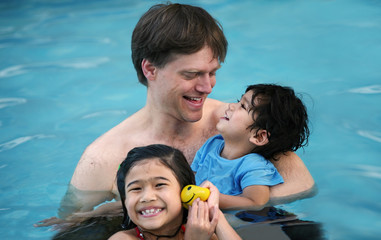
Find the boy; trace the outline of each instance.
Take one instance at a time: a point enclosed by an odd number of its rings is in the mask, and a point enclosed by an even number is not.
[[[259,84],[249,86],[240,100],[236,103],[229,104],[224,115],[220,119],[216,127],[220,134],[209,139],[198,151],[192,164],[192,170],[196,172],[196,181],[198,185],[207,180],[213,183],[220,191],[220,208],[225,209],[248,207],[262,207],[269,201],[270,193],[269,187],[283,183],[283,179],[269,159],[275,161],[279,159],[279,154],[284,154],[289,151],[295,151],[308,143],[309,132],[307,111],[304,105],[291,88],[272,84]]]

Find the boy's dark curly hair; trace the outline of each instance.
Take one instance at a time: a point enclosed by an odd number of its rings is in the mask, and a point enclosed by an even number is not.
[[[261,129],[266,130],[269,141],[266,145],[257,147],[252,151],[263,156],[267,159],[277,160],[279,159],[278,154],[296,150],[307,145],[310,132],[308,125],[308,116],[306,108],[301,99],[296,96],[294,90],[291,88],[273,84],[258,84],[248,86],[245,92],[253,91],[253,95],[251,101],[251,105],[250,112],[252,115],[254,123],[248,127],[249,129],[257,132]]]

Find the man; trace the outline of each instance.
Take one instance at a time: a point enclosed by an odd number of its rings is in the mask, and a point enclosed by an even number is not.
[[[144,107],[104,134],[87,147],[78,164],[71,180],[69,189],[61,204],[60,217],[64,218],[75,212],[82,212],[89,211],[106,200],[119,199],[115,179],[118,167],[132,148],[155,143],[170,145],[182,151],[190,164],[196,152],[208,138],[217,133],[215,126],[219,118],[224,115],[226,104],[219,101],[207,98],[216,82],[216,73],[225,58],[227,50],[227,42],[219,23],[214,19],[203,9],[193,6],[177,4],[161,4],[154,6],[142,16],[135,28],[132,38],[132,58],[140,82],[147,87],[147,99]],[[280,158],[288,158],[274,163],[285,180],[284,184],[271,188],[270,196],[275,198],[288,196],[306,191],[312,188],[314,182],[309,172],[299,157],[293,152]]]

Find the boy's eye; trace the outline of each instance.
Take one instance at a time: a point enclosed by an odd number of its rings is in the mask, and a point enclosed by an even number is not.
[[[247,110],[246,106],[242,103],[241,102],[240,100],[237,100],[237,103],[240,103],[241,107],[245,110]]]

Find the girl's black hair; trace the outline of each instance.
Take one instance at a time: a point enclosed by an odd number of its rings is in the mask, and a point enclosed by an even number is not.
[[[121,200],[124,214],[122,225],[124,229],[130,229],[137,226],[131,220],[128,215],[127,209],[125,205],[126,196],[125,187],[125,181],[126,177],[131,169],[135,166],[141,161],[146,160],[158,160],[165,166],[172,170],[173,174],[177,179],[180,185],[180,189],[190,184],[195,184],[195,179],[194,174],[189,165],[185,157],[181,151],[172,147],[165,145],[159,144],[147,145],[149,146],[137,147],[133,148],[127,155],[126,159],[120,164],[120,167],[117,173],[117,185]],[[183,223],[185,223],[188,215],[188,211],[184,208],[183,215]],[[180,198],[180,192],[179,195]]]
[[[263,156],[267,159],[277,160],[279,159],[278,154],[296,150],[307,145],[310,132],[308,125],[309,121],[307,111],[305,106],[299,97],[297,97],[293,89],[289,87],[286,87],[273,84],[258,84],[248,86],[245,92],[253,91],[250,110],[254,123],[248,127],[251,130],[259,131],[261,129],[266,130],[269,141],[266,145],[257,147],[252,151]]]

